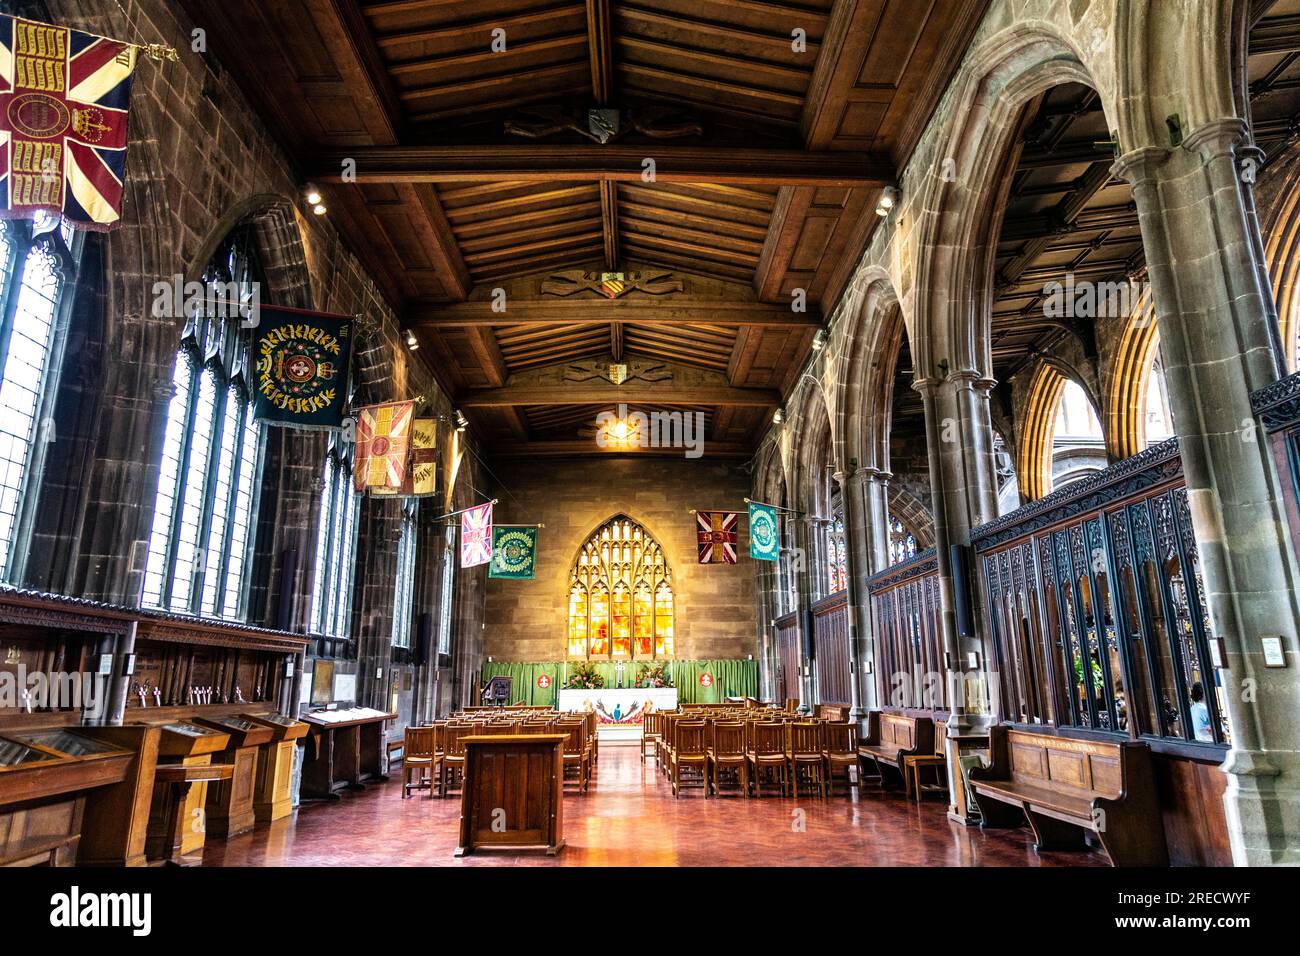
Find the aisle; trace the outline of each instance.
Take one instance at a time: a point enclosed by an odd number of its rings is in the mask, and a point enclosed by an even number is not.
[[[714,865],[789,866],[897,865],[906,866],[983,866],[1106,865],[1099,854],[1034,853],[1027,830],[985,832],[948,822],[944,806],[935,799],[920,805],[869,785],[860,796],[749,799],[730,795],[705,800],[700,790],[685,791],[678,800],[652,760],[641,763],[635,745],[602,743],[600,763],[590,794],[565,796],[565,849],[558,858],[505,852],[454,859],[460,797],[428,800],[421,793],[403,801],[397,774],[388,784],[345,795],[339,803],[308,805],[289,818],[226,841],[210,840],[204,865],[364,866],[369,865],[531,865],[691,866]]]

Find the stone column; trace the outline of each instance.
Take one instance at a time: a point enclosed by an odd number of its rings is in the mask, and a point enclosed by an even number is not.
[[[866,629],[861,621],[865,591],[858,570],[865,547],[865,538],[860,490],[861,480],[855,471],[835,471],[832,476],[839,485],[843,510],[846,575],[846,611],[850,691],[850,719],[857,722],[863,715],[859,686],[860,675],[863,671],[862,654]]]
[[[1189,135],[1179,149],[1145,148],[1128,153],[1115,164],[1115,172],[1133,184],[1157,315],[1169,397],[1180,448],[1209,609],[1216,636],[1223,641],[1226,666],[1220,671],[1233,747],[1222,767],[1227,775],[1226,810],[1234,860],[1239,864],[1300,863],[1300,664],[1296,563],[1288,543],[1281,485],[1251,406],[1250,393],[1277,379],[1281,370],[1265,266],[1237,160],[1249,134],[1240,119],[1209,122]],[[1261,640],[1281,636],[1289,666],[1278,670],[1264,667]]]
[[[964,679],[968,654],[982,651],[981,635],[961,636],[957,631],[954,584],[949,545],[969,545],[972,530],[996,516],[996,485],[988,395],[992,382],[972,371],[958,371],[942,379],[917,379],[913,387],[922,394],[925,411],[929,465],[935,521],[935,537],[941,601],[941,628],[943,635],[949,701],[951,705],[950,734],[963,734],[985,726],[984,715],[969,712]],[[982,620],[978,613],[973,615],[978,628]]]

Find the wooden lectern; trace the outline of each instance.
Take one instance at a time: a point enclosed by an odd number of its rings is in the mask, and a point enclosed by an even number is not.
[[[252,829],[255,822],[253,805],[255,784],[257,776],[259,751],[272,740],[273,732],[270,727],[238,716],[222,715],[198,718],[195,722],[229,735],[227,748],[215,758],[221,763],[230,764],[233,769],[229,781],[218,782],[209,787],[206,802],[206,820],[208,832],[218,837],[228,837]]]
[[[270,728],[273,735],[270,742],[262,747],[258,765],[254,802],[254,813],[257,824],[266,824],[287,816],[292,812],[292,767],[297,741],[308,733],[309,728],[307,724],[282,714],[266,714],[258,715],[244,714],[245,718]]]
[[[481,848],[544,848],[549,856],[557,854],[564,846],[562,820],[563,750],[568,734],[532,734],[520,735],[463,736],[466,756],[457,858]]]

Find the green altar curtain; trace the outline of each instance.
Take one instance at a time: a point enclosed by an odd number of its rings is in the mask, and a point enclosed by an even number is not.
[[[669,662],[669,672],[677,689],[679,703],[705,703],[720,702],[727,697],[758,696],[758,666],[755,660],[695,660]],[[513,678],[512,702],[523,700],[532,705],[556,705],[566,669],[564,662],[485,662],[482,667],[481,686],[494,676],[509,676]],[[617,687],[617,670],[614,662],[594,662],[596,671],[605,680],[605,688]],[[632,686],[643,662],[625,662],[624,686]],[[710,673],[713,678],[711,686],[700,686],[700,675]],[[549,687],[538,687],[538,679],[543,673],[549,677]]]

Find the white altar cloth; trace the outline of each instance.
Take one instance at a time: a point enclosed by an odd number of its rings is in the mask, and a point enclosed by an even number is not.
[[[634,688],[606,689],[561,689],[559,693],[558,710],[570,712],[582,712],[592,708],[596,711],[598,725],[641,725],[644,714],[650,711],[673,710],[677,705],[677,690],[673,688]]]

